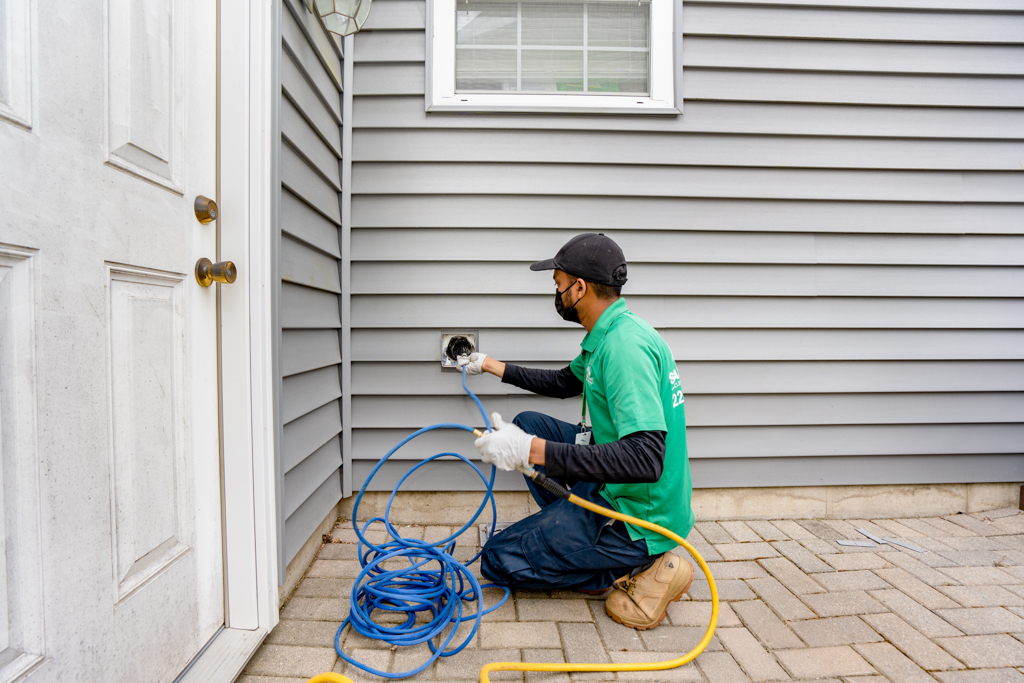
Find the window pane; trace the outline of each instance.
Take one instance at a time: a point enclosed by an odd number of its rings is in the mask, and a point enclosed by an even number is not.
[[[648,94],[648,64],[649,52],[644,52],[588,51],[588,92]]]
[[[627,47],[644,48],[648,47],[650,2],[596,2],[588,4],[588,45],[595,47]]]
[[[583,92],[583,50],[522,50],[522,91],[532,91]]]
[[[551,2],[549,3],[522,3],[522,45],[559,46],[583,46],[583,3],[561,3]]]
[[[515,46],[517,41],[517,7],[515,3],[469,3],[457,2],[457,45],[506,45]]]
[[[456,49],[456,91],[515,91],[517,82],[515,49],[464,49]]]
[[[599,0],[587,2],[567,0],[534,0],[518,3],[505,0],[460,0],[456,5],[456,91],[578,93],[585,92],[632,95],[649,93],[649,62],[650,0]]]

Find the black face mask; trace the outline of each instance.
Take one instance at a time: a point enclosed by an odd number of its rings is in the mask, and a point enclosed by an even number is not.
[[[579,299],[569,307],[565,307],[562,300],[562,295],[572,287],[578,281],[578,279],[569,284],[564,291],[556,291],[555,298],[555,308],[557,313],[566,321],[581,324],[577,312],[575,308],[579,301]]]

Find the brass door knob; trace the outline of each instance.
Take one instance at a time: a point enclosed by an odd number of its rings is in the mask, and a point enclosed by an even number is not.
[[[234,282],[237,275],[237,271],[235,265],[230,261],[226,261],[215,263],[206,258],[202,258],[197,261],[195,268],[196,279],[201,286],[209,287],[214,281],[229,284]]]
[[[199,194],[196,198],[194,204],[194,211],[199,222],[205,225],[217,219],[218,215],[218,207],[214,200]]]

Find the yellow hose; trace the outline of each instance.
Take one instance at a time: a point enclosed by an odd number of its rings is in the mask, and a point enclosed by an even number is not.
[[[688,653],[678,658],[661,662],[622,664],[552,664],[509,662],[495,662],[485,665],[480,672],[480,683],[489,683],[489,673],[497,671],[589,672],[646,671],[665,670],[679,667],[695,659],[708,645],[716,628],[719,610],[719,602],[716,584],[707,564],[697,551],[684,539],[675,533],[656,524],[635,518],[595,504],[570,493],[569,501],[590,511],[644,528],[651,530],[675,541],[689,552],[698,563],[708,580],[712,602],[712,609],[710,621],[707,631],[697,646]]]
[[[495,662],[485,665],[480,672],[480,683],[490,683],[489,674],[496,671],[578,672],[654,671],[677,668],[695,659],[708,645],[716,629],[719,611],[719,600],[716,584],[707,563],[691,544],[675,533],[656,524],[635,518],[595,504],[570,493],[569,502],[601,515],[632,524],[653,531],[678,543],[695,559],[708,580],[712,604],[712,608],[709,626],[701,641],[688,653],[678,658],[661,662],[622,664],[585,664],[502,662]],[[312,678],[306,683],[353,683],[349,678],[336,673],[323,673]]]

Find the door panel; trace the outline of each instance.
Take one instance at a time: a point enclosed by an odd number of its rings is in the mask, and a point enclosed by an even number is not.
[[[107,43],[109,70],[108,93],[109,102],[108,145],[110,163],[180,192],[182,129],[186,101],[183,95],[183,45],[187,37],[183,33],[183,11],[189,9],[184,0],[109,0]],[[202,97],[203,93],[195,92],[189,95]]]
[[[119,602],[169,566],[191,548],[185,541],[191,540],[185,445],[187,441],[184,414],[184,349],[182,303],[186,280],[180,277],[111,269],[109,330],[112,419],[111,508],[115,575]]]
[[[216,224],[200,225],[192,209],[196,195],[216,195],[216,4],[201,0],[109,0],[105,3],[64,3],[57,10],[21,0],[0,0],[0,24],[32,8],[31,80],[17,92],[32,91],[28,116],[15,121],[0,107],[0,371],[0,527],[10,540],[0,557],[0,609],[7,613],[6,629],[0,629],[0,681],[27,663],[36,667],[27,680],[144,681],[170,683],[224,622],[218,391],[216,287],[199,287],[192,270],[198,258],[216,256]],[[0,50],[21,49],[14,41]]]
[[[8,616],[0,624],[0,681],[11,680],[40,663],[44,649],[42,625],[43,613],[38,503],[37,455],[35,444],[34,366],[35,362],[33,320],[33,251],[0,246],[0,535],[5,541],[0,547],[0,573],[7,581],[0,581],[0,613]]]

